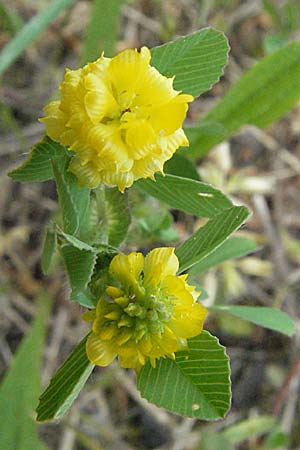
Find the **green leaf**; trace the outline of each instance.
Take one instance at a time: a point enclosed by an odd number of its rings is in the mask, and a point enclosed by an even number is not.
[[[250,215],[250,211],[245,206],[234,206],[216,215],[206,223],[203,227],[198,230],[187,240],[180,245],[175,251],[180,263],[179,272],[181,272],[198,263],[216,249],[235,231],[241,226]]]
[[[43,422],[61,418],[74,402],[86,382],[94,367],[94,365],[88,360],[85,349],[87,336],[74,348],[74,349],[62,366],[60,367],[51,380],[49,385],[42,395],[41,395],[39,404],[36,410],[37,414],[37,421]]]
[[[70,154],[67,149],[45,135],[41,142],[40,142],[33,147],[24,163],[18,168],[10,172],[9,175],[14,181],[25,182],[43,182],[54,178],[52,166],[52,159],[59,160],[64,158]]]
[[[79,250],[85,250],[91,252],[96,252],[97,254],[98,249],[91,246],[85,242],[82,241],[72,235],[65,233],[61,230],[59,228],[59,234],[65,238],[72,246],[77,248]]]
[[[259,436],[269,432],[273,429],[276,424],[275,418],[271,416],[258,416],[237,423],[231,426],[221,433],[222,437],[223,437],[234,445],[236,445],[248,439],[253,439]]]
[[[278,427],[273,427],[272,431],[268,436],[265,441],[265,446],[266,450],[279,450],[283,448],[288,448],[289,446],[289,442],[290,438],[289,434],[285,433],[281,431],[280,426],[276,426]]]
[[[83,65],[100,57],[103,50],[106,56],[113,56],[119,31],[120,13],[121,6],[124,0],[94,0],[93,3],[89,23],[86,29],[82,58],[81,58]]]
[[[173,175],[164,175],[156,174],[155,181],[149,179],[137,181],[134,186],[152,196],[166,203],[175,209],[201,217],[212,217],[224,210],[232,206],[231,201],[220,191],[214,188],[208,184],[185,178],[178,177]]]
[[[86,219],[87,212],[89,207],[90,190],[85,187],[78,187],[77,180],[76,178],[72,173],[68,171],[68,166],[70,161],[70,157],[66,157],[60,161],[52,160],[53,173],[54,173],[56,184],[60,207],[63,218],[64,231],[68,234],[75,234],[79,232],[82,224]]]
[[[194,33],[158,47],[151,49],[152,58],[150,64],[157,68],[164,76],[171,77],[175,75],[174,86],[177,90],[197,96],[210,89],[219,79],[223,72],[223,68],[227,63],[229,46],[226,38],[223,33],[212,28],[206,28]]]
[[[295,326],[293,321],[288,314],[278,309],[274,308],[266,307],[244,306],[240,306],[230,305],[226,306],[220,305],[214,305],[209,308],[212,310],[228,313],[232,315],[243,319],[249,321],[258,325],[281,333],[291,337],[295,331]]]
[[[216,266],[230,259],[238,258],[246,255],[257,250],[257,244],[252,240],[247,238],[241,237],[232,237],[227,240],[214,251],[207,256],[198,263],[193,266],[190,271],[189,270],[190,275],[198,275],[206,271],[211,268]]]
[[[49,24],[51,24],[62,11],[73,4],[76,0],[53,0],[45,9],[35,16],[28,22],[25,25],[15,37],[10,41],[8,43],[0,53],[0,76],[38,36]]]
[[[0,18],[2,30],[8,31],[9,33],[14,34],[21,29],[24,23],[22,18],[19,13],[16,9],[9,8],[9,6],[4,4],[2,0],[0,3]]]
[[[155,369],[148,362],[139,372],[137,380],[137,386],[144,398],[153,403],[175,413],[204,420],[216,420],[224,417],[230,406],[230,378],[229,359],[225,352],[224,347],[220,345],[218,339],[205,330],[198,336],[188,340],[189,350],[177,352],[175,361],[168,358],[159,360]]]
[[[195,180],[199,181],[200,178],[194,163],[190,159],[185,156],[175,153],[171,159],[165,163],[164,168],[165,173],[177,176]]]
[[[42,297],[41,302],[40,309],[34,321],[31,329],[21,343],[2,382],[0,389],[0,431],[1,449],[14,450],[45,450],[44,446],[39,439],[35,423],[32,418],[39,394],[41,381],[40,379],[41,361],[42,356],[46,321],[48,315],[49,307],[48,299]]]
[[[61,248],[61,252],[68,275],[72,291],[71,299],[78,302],[84,306],[93,308],[95,306],[89,294],[88,285],[91,280],[96,262],[96,254],[90,251],[80,250],[71,244],[64,244]]]
[[[57,236],[55,226],[51,225],[46,228],[46,230],[42,249],[41,264],[42,270],[45,275],[47,275],[52,272],[51,271],[57,248]]]
[[[232,444],[223,436],[223,433],[219,433],[215,430],[212,428],[207,429],[209,430],[204,429],[204,430],[201,434],[201,444],[197,450],[220,450],[218,449],[227,450],[236,450]]]
[[[79,250],[84,250],[95,253],[115,254],[119,253],[117,248],[110,245],[101,244],[97,244],[94,246],[92,246],[81,240],[80,240],[72,235],[65,233],[60,229],[59,230],[59,234],[63,237],[74,247],[78,249]]]
[[[251,124],[261,127],[265,127],[285,114],[296,104],[300,97],[300,42],[293,42],[279,49],[261,60],[245,73],[230,89],[227,93],[210,112],[203,117],[199,130],[191,129],[191,134],[186,130],[190,139],[189,155],[196,158],[205,154],[215,145],[228,137],[238,130],[242,125]]]

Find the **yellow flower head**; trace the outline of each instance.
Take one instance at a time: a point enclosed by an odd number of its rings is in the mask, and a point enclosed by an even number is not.
[[[145,257],[140,253],[134,252],[128,255],[120,254],[112,259],[109,269],[113,285],[107,287],[105,296],[99,299],[96,309],[86,313],[84,319],[93,321],[92,331],[88,338],[86,347],[88,358],[95,364],[101,366],[108,366],[117,355],[122,367],[138,369],[149,360],[154,368],[157,359],[164,357],[174,358],[174,353],[186,346],[186,340],[201,333],[206,312],[205,308],[196,301],[198,294],[193,286],[188,285],[186,281],[187,275],[175,276],[178,269],[178,260],[174,252],[174,248],[155,248]]]
[[[79,70],[67,70],[63,81],[60,86],[61,100],[49,103],[44,109],[46,116],[40,121],[45,122],[47,134],[52,138],[76,153],[69,168],[77,177],[80,184],[93,188],[102,183],[109,185],[117,185],[121,192],[139,178],[153,177],[155,172],[162,171],[165,161],[171,158],[179,146],[188,146],[188,141],[181,127],[188,108],[187,102],[194,100],[191,95],[183,94],[173,89],[173,78],[166,78],[150,65],[151,54],[148,48],[144,47],[139,52],[135,49],[127,49],[111,59],[103,56]]]

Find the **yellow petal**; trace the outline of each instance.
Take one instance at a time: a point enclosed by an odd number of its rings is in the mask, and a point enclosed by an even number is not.
[[[162,281],[162,288],[165,295],[171,296],[179,300],[175,303],[182,305],[184,308],[191,307],[194,302],[194,298],[186,287],[186,284],[184,280],[180,279],[180,277],[172,276],[166,276]]]
[[[172,318],[168,323],[169,328],[180,338],[188,338],[196,336],[200,334],[203,328],[204,320],[208,311],[200,304],[195,302],[190,308],[183,308],[179,305],[174,307],[173,312],[174,316]]]
[[[157,172],[162,172],[164,164],[167,159],[157,155],[155,151],[148,156],[135,161],[132,168],[132,172],[135,180],[141,178],[150,178],[154,179],[154,174]]]
[[[86,345],[86,350],[88,358],[91,362],[97,365],[102,366],[106,366],[110,364],[116,357],[116,353],[114,349],[114,345],[109,341],[102,341],[98,336],[93,333],[91,333],[88,337]]]
[[[168,103],[155,107],[149,108],[149,121],[154,130],[161,136],[168,135],[174,133],[178,129],[182,127],[183,122],[185,119],[188,108],[188,104],[183,102],[177,101],[180,99],[180,95],[173,99]]]
[[[140,341],[138,344],[140,350],[143,354],[147,355],[150,353],[153,346],[151,340],[149,336],[147,336],[140,340]]]
[[[86,75],[90,73],[92,73],[101,78],[106,76],[107,68],[109,64],[111,59],[106,57],[102,54],[101,57],[96,60],[85,65],[82,69],[82,74]]]
[[[103,341],[110,340],[118,333],[118,330],[115,324],[111,324],[101,328],[98,334],[98,335]]]
[[[92,163],[89,163],[83,166],[81,163],[79,158],[75,156],[72,159],[69,165],[68,169],[77,177],[79,186],[86,186],[90,188],[96,188],[100,184],[101,180],[100,174]]]
[[[163,157],[166,160],[170,159],[177,149],[181,146],[188,146],[189,142],[183,130],[182,129],[178,129],[173,133],[172,134],[167,136],[161,137],[158,140],[158,146],[161,148]]]
[[[174,252],[175,249],[172,247],[160,247],[162,248],[157,248],[149,252],[145,259],[144,274],[144,286],[152,285],[150,286],[156,286],[166,277],[170,275],[175,275],[178,269],[179,265],[178,259]]]
[[[61,95],[62,100],[61,101],[61,109],[66,112],[72,111],[74,102],[78,103],[80,100],[80,90],[78,89],[82,72],[82,69],[74,70],[66,69],[66,72],[64,76],[64,79],[59,88]]]
[[[78,103],[73,102],[71,111],[68,114],[68,121],[66,122],[66,126],[71,128],[75,130],[79,133],[83,132],[84,133],[85,133],[86,127],[90,125],[90,121],[84,107],[85,106]]]
[[[69,147],[70,150],[71,148],[76,139],[76,134],[74,131],[74,130],[66,128],[64,132],[61,135],[59,141],[62,145]]]
[[[128,344],[124,347],[120,347],[118,351],[119,357],[119,359],[121,367],[139,369],[141,366],[138,355],[137,349],[135,344],[126,343]]]
[[[149,353],[149,357],[159,358],[168,354],[171,354],[177,351],[178,347],[178,341],[176,336],[170,328],[165,327],[163,334],[161,336],[157,335],[152,335],[152,348]]]
[[[197,300],[200,295],[201,295],[201,291],[197,291],[196,288],[197,290],[196,286],[191,285],[186,282],[187,278],[188,278],[188,274],[183,274],[185,275],[180,275],[178,278],[184,281],[185,287],[186,290],[191,294],[195,301],[196,300]]]
[[[146,106],[146,107],[155,105],[158,106],[162,105],[168,102],[179,93],[173,89],[173,78],[167,78],[158,72],[158,70],[153,67],[149,66],[147,70],[143,79],[143,83],[139,87],[137,91],[137,95],[134,101],[134,105],[139,106]]]
[[[163,167],[165,162],[170,159],[178,148],[183,145],[187,146],[189,143],[182,129],[179,129],[169,136],[163,137],[158,138],[155,146],[150,150],[148,155],[140,159],[135,161],[132,168],[132,172],[135,179],[144,178],[153,178],[156,172],[163,172]]]
[[[128,329],[123,329],[116,339],[117,344],[121,346],[122,345],[129,341],[132,337],[133,336],[133,332],[132,330],[127,328]]]
[[[152,154],[155,147],[156,140],[156,136],[153,129],[151,125],[148,120],[142,119],[136,119],[129,121],[126,125],[126,142],[129,147],[129,153],[131,157],[136,160],[141,158],[149,154]]]
[[[126,285],[135,284],[137,281],[143,269],[144,263],[144,258],[142,253],[133,252],[128,255],[120,254],[115,256],[112,260],[110,264],[109,270],[113,277],[122,283],[125,283]]]
[[[64,112],[60,108],[60,101],[53,101],[44,107],[45,117],[39,119],[39,121],[45,123],[46,127],[46,131],[49,137],[51,137],[53,140],[60,141],[61,136],[66,130],[66,122],[67,118]]]
[[[132,172],[126,172],[114,173],[110,171],[106,170],[108,171],[104,171],[99,174],[100,180],[102,182],[107,185],[113,186],[117,186],[120,191],[124,193],[124,190],[132,185],[134,181],[134,176]]]
[[[99,123],[89,128],[86,133],[86,142],[95,150],[94,152],[93,159],[99,170],[107,170],[115,172],[119,171],[123,171],[125,172],[131,169],[133,163],[132,159],[128,156],[128,151],[121,137],[119,126],[115,124],[108,125]]]
[[[141,85],[151,58],[149,48],[143,47],[139,53],[136,49],[127,49],[117,55],[111,59],[108,69],[108,73],[113,86],[113,89],[116,94],[117,101],[123,111],[129,107],[136,96],[137,89]]]
[[[87,91],[84,97],[84,101],[86,110],[89,117],[94,124],[102,120],[105,116],[110,117],[114,116],[116,117],[120,112],[118,105],[110,89],[105,80],[98,77],[94,73],[89,73],[86,77],[84,81]]]
[[[103,323],[103,319],[101,317],[97,317],[97,315],[93,322],[92,327],[92,331],[97,335],[98,335],[102,327]]]

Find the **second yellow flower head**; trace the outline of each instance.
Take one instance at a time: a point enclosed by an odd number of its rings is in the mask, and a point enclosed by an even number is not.
[[[99,300],[96,309],[86,313],[84,319],[93,322],[92,331],[87,340],[87,355],[92,362],[100,366],[107,366],[118,356],[121,366],[138,369],[149,360],[154,367],[157,359],[168,357],[175,358],[174,353],[187,345],[187,339],[199,335],[202,330],[206,309],[196,301],[199,294],[195,289],[186,282],[187,275],[175,276],[178,269],[178,261],[173,248],[155,248],[145,257],[140,253],[134,252],[128,255],[120,254],[112,259],[109,270],[111,281],[111,285],[107,287],[106,292]]]
[[[135,49],[127,49],[111,59],[103,56],[79,70],[68,70],[60,87],[61,100],[49,103],[44,109],[46,115],[41,121],[45,122],[47,134],[52,138],[76,153],[72,160],[69,168],[77,177],[80,184],[93,188],[100,184],[115,185],[122,191],[136,180],[142,178],[153,177],[155,172],[162,171],[164,164],[180,146],[188,146],[188,141],[182,129],[182,124],[187,113],[188,105],[194,98],[190,95],[181,93],[173,89],[173,78],[167,78],[150,65],[151,54],[148,48],[144,47],[139,52]]]

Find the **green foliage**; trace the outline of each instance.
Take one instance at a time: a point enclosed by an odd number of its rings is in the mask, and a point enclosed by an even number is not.
[[[90,190],[85,187],[78,187],[77,180],[75,176],[70,172],[68,170],[70,159],[67,155],[65,158],[61,158],[58,163],[53,157],[52,161],[53,173],[55,178],[59,202],[60,208],[62,212],[64,231],[69,234],[74,234],[78,233],[83,222],[85,222],[89,204]]]
[[[0,433],[1,449],[14,450],[45,450],[44,446],[39,439],[36,427],[32,417],[37,401],[40,390],[40,373],[46,320],[49,310],[49,303],[47,298],[43,297],[40,300],[40,309],[33,323],[31,330],[23,340],[16,353],[8,371],[5,376],[0,387]]]
[[[151,50],[152,57],[151,64],[159,70],[164,75],[168,77],[175,76],[174,85],[175,89],[191,94],[196,97],[208,90],[218,81],[223,72],[223,68],[227,63],[229,46],[226,38],[224,34],[212,28],[206,28],[172,42],[156,47]]]
[[[241,237],[232,237],[227,240],[215,250],[203,259],[198,263],[193,266],[189,271],[190,275],[198,275],[230,259],[238,258],[246,255],[256,250],[257,250],[257,244],[252,240],[247,238]]]
[[[226,209],[213,217],[202,227],[176,249],[176,254],[180,262],[179,273],[184,271],[200,261],[207,256],[223,243],[229,236],[243,224],[250,215],[250,211],[245,206],[233,206],[233,207]]]
[[[210,429],[206,431],[206,430],[201,433],[201,446],[197,449],[200,450],[220,450],[218,449],[227,450],[235,450],[235,448],[223,435],[223,433],[218,433],[214,430]]]
[[[0,54],[0,76],[7,69],[40,34],[45,28],[55,20],[60,13],[75,2],[75,0],[53,0],[50,5],[34,17],[28,22],[24,26],[8,44],[3,49]]]
[[[165,163],[164,168],[165,173],[178,176],[184,178],[193,179],[200,182],[200,178],[197,170],[193,162],[185,156],[175,153],[171,159]]]
[[[120,14],[121,5],[125,0],[94,0],[92,6],[90,20],[86,30],[82,57],[80,61],[84,64],[90,61],[92,61],[100,57],[102,51],[104,51],[105,56],[113,56],[119,28]]]
[[[282,432],[279,426],[275,427],[273,427],[271,432],[268,436],[266,440],[266,450],[279,450],[282,448],[288,448],[289,439],[289,435],[286,433]]]
[[[94,237],[92,239],[97,243],[107,244],[116,247],[122,243],[126,236],[131,219],[127,193],[121,194],[117,188],[100,187],[96,190],[94,198],[92,198],[91,215],[91,219],[95,233]]]
[[[175,361],[168,359],[160,359],[155,369],[148,363],[143,367],[138,375],[137,384],[142,396],[156,405],[161,406],[173,412],[204,420],[215,420],[224,417],[230,405],[230,394],[229,361],[224,349],[219,343],[217,338],[204,331],[198,336],[188,340],[188,350],[177,352]]]
[[[0,2],[0,28],[4,30],[8,30],[10,33],[14,34],[21,29],[23,25],[23,21],[17,11],[13,10],[7,6],[4,2]]]
[[[210,309],[222,312],[222,313],[226,312],[234,316],[238,317],[256,324],[269,329],[274,330],[281,333],[291,337],[295,331],[295,326],[293,321],[287,314],[283,312],[278,309],[267,307],[244,306],[234,305],[222,306],[224,305],[215,305],[210,307]]]
[[[157,174],[154,181],[148,179],[137,181],[134,186],[152,196],[166,203],[173,208],[191,214],[201,217],[213,217],[218,213],[232,206],[231,201],[220,191],[207,184],[193,180],[172,175],[163,175]]]
[[[222,434],[223,437],[234,445],[236,445],[247,439],[251,439],[262,435],[271,431],[274,427],[276,422],[274,417],[270,416],[260,416],[252,418],[236,423],[225,430]]]
[[[79,250],[85,250],[91,252],[96,252],[97,254],[97,248],[93,247],[85,242],[84,242],[72,235],[65,233],[61,230],[59,230],[59,235],[65,238],[66,241]]]
[[[141,190],[131,190],[130,203],[132,206],[132,223],[126,241],[127,245],[135,245],[138,249],[146,246],[150,248],[154,243],[159,242],[170,243],[179,241],[179,236],[174,226],[174,219],[167,205],[164,205],[153,197],[149,196]],[[152,214],[148,214],[150,210]]]
[[[298,30],[299,26],[300,16],[300,11],[298,2],[293,0],[289,0],[282,4],[275,4],[268,0],[263,0],[263,6],[265,10],[269,15],[272,20],[274,29],[277,31],[267,35],[264,40],[264,47],[269,53],[279,48],[287,43],[291,37],[292,33]]]
[[[90,251],[84,250],[80,250],[75,246],[71,244],[65,244],[61,246],[61,252],[68,275],[72,291],[71,299],[78,302],[84,306],[89,307],[94,307],[94,303],[88,287],[88,285],[91,280],[96,262],[96,254]]]
[[[51,380],[49,385],[42,395],[41,395],[39,404],[36,410],[37,414],[37,420],[42,422],[61,418],[70,407],[77,397],[79,393],[92,371],[94,367],[87,358],[85,348],[87,336],[74,348],[74,349],[65,362],[55,374]]]
[[[145,239],[160,240],[164,242],[178,240],[179,237],[175,230],[172,227],[173,222],[173,218],[170,212],[165,210],[162,208],[156,211],[152,211],[152,214],[139,221],[138,225],[140,230],[144,235]]]
[[[189,156],[196,158],[205,155],[213,146],[222,141],[238,130],[242,125],[251,124],[261,127],[265,127],[289,111],[300,98],[300,43],[294,41],[261,60],[243,75],[230,89],[227,93],[210,112],[203,117],[198,127],[191,128],[186,130],[190,140]]]
[[[271,416],[263,416],[252,417],[234,424],[228,427],[223,431],[217,432],[210,427],[206,428],[201,435],[201,445],[198,450],[218,450],[221,448],[224,450],[235,450],[237,446],[248,440],[252,440],[258,437],[271,432],[276,424],[275,418]]]
[[[46,135],[42,140],[42,141],[35,145],[22,165],[8,174],[14,181],[25,182],[40,182],[49,180],[54,178],[52,166],[52,160],[60,161],[62,159],[66,158],[70,153],[67,149],[51,139]]]
[[[55,256],[57,249],[57,235],[55,226],[51,225],[46,228],[45,233],[42,250],[41,261],[41,266],[44,274],[46,275],[50,274],[52,269]]]

